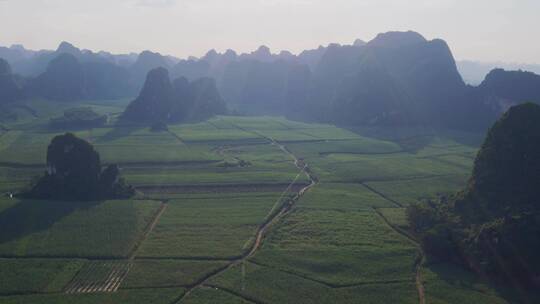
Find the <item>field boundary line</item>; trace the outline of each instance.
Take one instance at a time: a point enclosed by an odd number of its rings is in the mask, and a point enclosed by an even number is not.
[[[325,181],[325,184],[361,184],[374,183],[393,182],[408,181],[412,181],[430,179],[438,178],[451,177],[461,175],[458,173],[452,173],[448,174],[426,175],[407,176],[399,178],[391,178],[359,179],[355,179],[345,180],[347,179],[329,180]]]
[[[278,143],[271,138],[263,137],[269,140],[269,144],[278,146],[285,154],[289,155],[298,169],[307,176],[311,183],[301,189],[289,200],[281,205],[280,209],[266,218],[264,222],[259,225],[255,236],[255,240],[249,251],[243,253],[241,257],[232,261],[220,269],[197,281],[192,287],[187,289],[185,293],[172,303],[181,303],[183,299],[189,296],[193,290],[204,285],[210,279],[228,269],[245,261],[254,255],[256,251],[260,248],[265,233],[272,224],[288,212],[294,204],[296,202],[302,197],[304,193],[317,184],[317,178],[313,176],[307,164],[300,160],[283,145]],[[239,126],[238,128],[242,130]]]
[[[157,225],[161,217],[167,208],[169,204],[165,201],[161,201],[161,202],[160,206],[158,210],[154,215],[151,222],[146,226],[144,231],[143,233],[132,249],[129,255],[128,256],[128,260],[132,262],[135,258],[136,254],[140,248],[142,244]]]
[[[266,302],[261,301],[257,299],[252,298],[248,296],[243,295],[238,292],[235,291],[228,288],[225,288],[217,285],[209,284],[205,284],[200,287],[202,287],[213,288],[219,290],[220,290],[235,296],[252,303],[259,304],[266,304]]]
[[[65,293],[61,291],[50,292],[42,291],[21,291],[19,292],[4,292],[0,293],[0,297],[22,296],[39,295],[62,295]]]
[[[421,244],[411,235],[402,229],[392,224],[377,208],[373,208],[374,212],[393,230],[399,234],[407,238],[411,242],[412,242],[417,249],[419,254],[414,263],[415,275],[415,283],[419,299],[419,304],[425,304],[425,289],[422,277],[421,272],[425,259],[425,255],[422,248]]]
[[[341,154],[360,155],[368,155],[366,156],[373,155],[388,155],[405,153],[409,153],[411,151],[402,149],[401,150],[385,152],[350,152],[332,151],[318,152],[319,156],[325,156],[325,157],[331,154],[338,154],[343,155]]]
[[[249,263],[262,267],[271,269],[275,271],[285,273],[289,275],[298,277],[302,279],[310,281],[324,286],[331,289],[341,289],[352,288],[360,286],[371,285],[376,285],[395,284],[402,283],[411,282],[411,279],[400,279],[390,280],[368,281],[346,284],[335,284],[327,282],[304,275],[287,270],[277,268],[277,267],[254,261],[249,261]]]
[[[184,141],[179,135],[172,131],[168,130],[167,129],[167,133],[168,133],[172,136],[176,138],[180,143],[185,145]]]
[[[141,234],[134,243],[128,254],[126,259],[115,261],[88,261],[88,267],[83,266],[63,288],[66,294],[81,293],[92,293],[101,292],[112,293],[118,290],[132,268],[135,257],[142,244],[157,224],[162,215],[165,211],[168,205],[166,201],[160,201],[159,207],[143,230]],[[88,276],[98,267],[98,263],[102,263],[101,267],[106,268],[106,276],[95,281],[89,279]],[[84,268],[86,272],[81,272]]]
[[[391,223],[382,213],[381,211],[374,207],[372,207],[372,209],[390,228],[399,234],[405,237],[406,238],[416,246],[420,246],[418,240],[411,235],[411,234],[400,228]]]
[[[55,260],[75,260],[98,261],[125,261],[127,258],[120,256],[115,257],[111,257],[103,256],[104,257],[96,256],[74,256],[76,255],[68,256],[46,255],[27,255],[23,256],[13,255],[0,255],[0,259],[37,259],[48,260],[46,259]]]
[[[283,201],[282,201],[286,194],[287,193],[289,192],[296,183],[296,182],[304,172],[304,170],[301,170],[296,176],[293,180],[281,194],[279,198],[278,198],[269,212],[266,218],[267,218],[271,217],[274,212],[274,211],[280,203],[283,203]]]
[[[381,192],[368,185],[364,182],[360,182],[360,184],[372,192],[378,195],[384,199],[392,203],[401,208],[404,208],[404,205],[390,198]]]
[[[455,168],[466,170],[470,170],[471,168],[465,165],[459,164],[439,158],[444,155],[434,155],[432,156],[426,156],[422,158],[424,159],[431,160],[446,165],[451,166]],[[455,155],[459,155],[457,154],[449,154],[449,156]]]
[[[203,257],[205,256],[198,257],[166,256],[161,257],[143,256],[137,256],[133,259],[135,260],[142,261],[146,260],[150,261],[169,260],[190,261],[199,261],[220,262],[230,262],[235,260],[239,258],[241,256],[237,256],[229,258],[223,258]]]

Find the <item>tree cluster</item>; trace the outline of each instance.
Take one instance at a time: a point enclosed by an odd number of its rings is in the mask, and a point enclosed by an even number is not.
[[[406,212],[412,227],[429,257],[442,260],[462,263],[474,270],[499,279],[517,282],[527,287],[540,286],[540,241],[540,154],[540,106],[530,103],[512,107],[491,128],[476,158],[472,176],[466,189],[448,198],[433,202],[425,202],[411,205]]]
[[[103,126],[107,121],[107,115],[101,115],[95,112],[89,107],[80,107],[66,110],[62,117],[52,118],[49,122],[49,126],[54,129],[78,129],[93,128]]]
[[[86,201],[106,199],[127,198],[134,194],[134,189],[122,179],[117,165],[109,165],[103,170],[98,153],[91,144],[70,133],[54,137],[47,149],[47,171],[31,185],[30,189],[22,194],[23,197],[39,199],[70,200]]]

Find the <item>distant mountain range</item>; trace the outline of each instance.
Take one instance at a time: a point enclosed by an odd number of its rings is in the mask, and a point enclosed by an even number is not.
[[[487,62],[467,60],[462,60],[457,62],[458,69],[463,78],[465,82],[471,85],[479,85],[484,79],[489,72],[494,69],[516,70],[520,70],[532,72],[540,75],[540,64],[526,64],[499,62]]]
[[[259,115],[283,115],[293,119],[336,123],[344,125],[409,125],[469,129],[485,129],[502,113],[512,105],[528,101],[540,103],[540,75],[522,71],[493,70],[478,86],[468,85],[458,71],[458,67],[446,42],[439,39],[429,41],[416,32],[387,32],[379,35],[369,42],[357,40],[350,45],[330,44],[295,55],[286,51],[274,54],[265,45],[250,53],[238,54],[231,49],[221,53],[212,50],[200,58],[180,59],[148,51],[137,54],[116,55],[105,52],[81,50],[63,41],[55,51],[29,51],[20,46],[0,49],[0,58],[4,58],[0,79],[0,104],[26,98],[40,98],[64,101],[87,99],[109,99],[135,96],[141,90],[149,72],[159,67],[165,68],[172,80],[183,76],[188,83],[202,79],[212,78],[219,95],[235,113]]]
[[[166,68],[160,67],[148,72],[145,83],[138,97],[129,104],[122,116],[123,121],[135,123],[148,123],[152,124],[174,122],[191,122],[204,120],[218,114],[226,114],[226,106],[218,91],[214,80],[209,78],[204,77],[191,82],[184,77],[180,77],[171,82],[169,77],[169,73]]]

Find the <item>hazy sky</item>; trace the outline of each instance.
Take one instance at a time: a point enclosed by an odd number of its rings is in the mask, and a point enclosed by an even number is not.
[[[0,0],[0,45],[22,44],[31,49],[54,49],[62,39],[68,41],[79,47],[94,50],[107,50],[116,53],[148,49],[181,57],[202,55],[209,49],[225,50],[229,47],[241,52],[253,50],[263,43],[275,51],[286,49],[296,52],[332,42],[350,43],[357,38],[369,40],[378,33],[393,30],[416,30],[428,38],[443,38],[448,42],[456,58],[489,61],[540,63],[540,0]]]

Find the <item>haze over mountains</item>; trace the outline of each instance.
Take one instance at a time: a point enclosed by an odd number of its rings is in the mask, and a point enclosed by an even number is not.
[[[167,69],[171,79],[182,77],[192,82],[202,78],[214,79],[217,94],[227,103],[229,109],[241,114],[266,115],[281,115],[300,120],[338,123],[344,125],[413,125],[467,129],[485,129],[511,105],[527,101],[540,102],[540,76],[522,71],[509,72],[496,69],[477,87],[467,85],[458,71],[456,63],[446,42],[438,39],[429,41],[416,32],[390,32],[379,35],[369,42],[358,40],[350,45],[332,44],[295,55],[285,51],[273,55],[268,47],[262,46],[251,53],[239,54],[231,50],[221,53],[211,50],[204,57],[181,60],[149,51],[138,54],[116,55],[79,49],[64,41],[55,51],[29,51],[20,46],[0,49],[0,58],[5,58],[11,67],[4,65],[0,86],[8,88],[0,93],[6,95],[1,102],[8,102],[25,98],[41,98],[64,101],[83,99],[109,99],[135,96],[143,86],[149,71],[159,67]],[[159,104],[170,104],[170,99],[153,96]],[[146,92],[159,92],[157,88],[145,87]],[[199,114],[181,114],[192,117]]]
[[[532,72],[536,74],[540,74],[540,64],[535,64],[498,62],[488,62],[468,60],[458,60],[457,63],[458,69],[463,78],[465,82],[471,85],[479,85],[490,71],[494,69],[516,70],[520,70]]]

